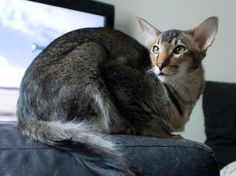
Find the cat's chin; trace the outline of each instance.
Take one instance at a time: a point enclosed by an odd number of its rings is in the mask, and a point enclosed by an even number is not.
[[[154,67],[150,70],[149,71],[155,74],[161,82],[166,82],[166,77],[168,76],[161,72],[161,71],[158,67]]]
[[[158,79],[162,82],[166,82],[166,76],[164,75],[157,75]]]
[[[146,72],[153,74],[162,82],[166,82],[166,75],[162,73],[158,67],[155,67],[151,69]]]
[[[152,68],[153,73],[157,76],[159,76],[161,73],[160,69],[157,67],[153,67],[155,68]]]

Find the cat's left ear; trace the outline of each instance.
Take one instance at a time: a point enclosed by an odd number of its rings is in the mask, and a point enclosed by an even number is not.
[[[211,17],[207,19],[198,26],[191,31],[195,41],[195,43],[196,41],[199,47],[202,51],[206,51],[212,44],[215,38],[218,28],[218,18],[216,17]]]
[[[145,35],[147,42],[146,40],[147,45],[152,44],[157,40],[161,33],[161,32],[154,27],[152,25],[142,18],[139,18],[138,16],[138,20],[141,27]]]

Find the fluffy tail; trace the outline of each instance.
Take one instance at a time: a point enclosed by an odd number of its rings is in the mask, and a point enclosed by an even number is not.
[[[75,123],[71,122],[56,122],[40,121],[32,119],[20,119],[19,122],[19,126],[23,133],[24,134],[44,143],[49,145],[54,146],[60,149],[66,150],[77,153],[74,157],[79,157],[80,161],[86,166],[93,172],[97,175],[104,176],[135,176],[136,174],[130,169],[122,155],[108,137],[105,136],[95,131],[94,126],[84,122]]]

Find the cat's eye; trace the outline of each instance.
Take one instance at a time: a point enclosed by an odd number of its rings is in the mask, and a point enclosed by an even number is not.
[[[155,54],[159,54],[159,47],[156,45],[154,45],[152,49],[152,52]]]
[[[186,50],[186,48],[182,45],[177,46],[174,50],[174,53],[177,54],[181,54],[185,52]]]

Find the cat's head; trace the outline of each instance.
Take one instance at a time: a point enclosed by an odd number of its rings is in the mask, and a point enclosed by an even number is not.
[[[218,21],[217,17],[210,17],[203,22],[198,26],[192,29],[187,31],[177,30],[169,30],[162,33],[142,18],[139,18],[139,22],[145,35],[147,40],[146,44],[150,52],[150,56],[152,64],[152,68],[149,70],[158,76],[160,80],[165,81],[169,79],[173,79],[178,78],[201,67],[201,62],[205,55],[207,50],[212,44],[216,35],[218,26]]]

